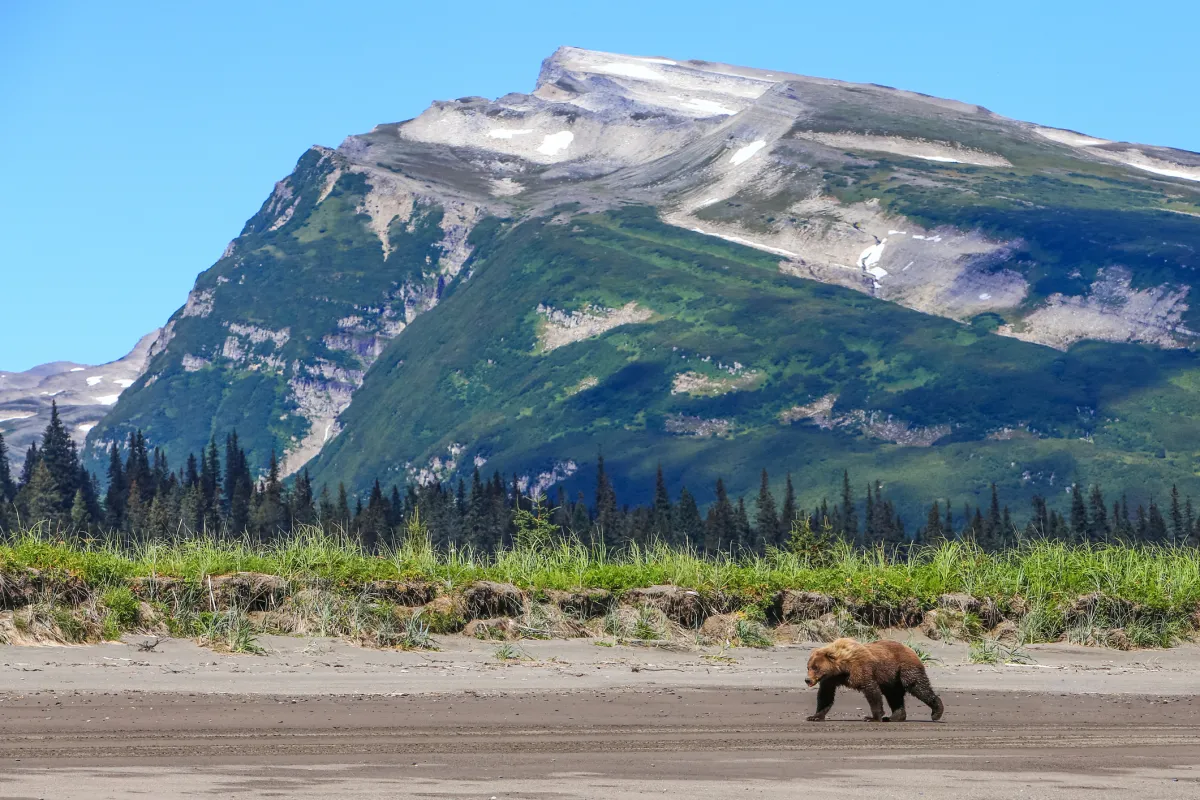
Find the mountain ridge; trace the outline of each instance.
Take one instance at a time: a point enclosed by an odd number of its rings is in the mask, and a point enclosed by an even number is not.
[[[1190,353],[1198,323],[1190,303],[1192,257],[1200,243],[1200,155],[1118,143],[1003,118],[981,107],[896,89],[722,65],[560,49],[543,63],[533,93],[437,102],[420,116],[307,151],[162,330],[148,372],[88,439],[91,456],[137,427],[175,454],[237,427],[259,465],[272,447],[286,453],[289,472],[309,462],[319,476],[362,488],[367,472],[323,453],[344,434],[345,420],[373,417],[352,409],[363,386],[377,376],[381,393],[398,379],[392,352],[441,302],[469,289],[474,276],[522,225],[574,225],[594,243],[608,235],[726,258],[726,247],[748,246],[773,269],[786,278],[814,280],[953,321],[973,336],[1004,336],[1069,353],[1086,339],[1131,342]],[[842,436],[841,448],[885,432],[898,449],[955,436],[952,422],[916,412],[890,423],[883,408],[850,407],[845,384],[797,389],[790,424]],[[589,296],[528,296],[509,313],[530,331],[554,328],[577,348],[663,319],[650,305],[647,320],[616,323],[622,308],[643,308],[630,285],[591,286]],[[661,415],[650,441],[673,441],[707,418],[689,413],[682,398],[754,396],[782,378],[769,365],[723,376],[670,364],[666,390],[679,413]],[[453,431],[485,408],[472,400],[437,445],[397,439],[402,464],[377,457],[371,470],[398,480],[459,475],[486,455],[452,457]],[[576,451],[522,465],[519,453],[489,456],[534,478],[570,460],[584,479],[584,457]],[[1061,413],[1047,409],[1025,421],[1025,434],[1066,442]],[[577,269],[593,267],[606,251],[557,241]],[[711,239],[711,245],[668,232],[622,210],[634,205],[653,209],[659,225]],[[498,285],[493,302],[506,303],[509,286]],[[737,423],[715,442],[739,440]],[[681,306],[668,319],[684,322],[690,309]],[[904,357],[920,362],[926,353],[918,347]],[[1123,430],[1113,452],[1130,446]],[[530,260],[542,244],[528,240]]]

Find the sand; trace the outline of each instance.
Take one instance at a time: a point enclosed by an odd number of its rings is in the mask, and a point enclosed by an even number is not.
[[[862,696],[844,691],[826,723],[806,723],[816,695],[801,683],[809,645],[754,649],[677,651],[638,647],[603,647],[589,641],[520,643],[529,660],[501,664],[492,644],[447,636],[439,653],[371,651],[328,640],[265,638],[267,656],[220,655],[174,639],[142,653],[130,642],[84,647],[0,648],[0,797],[18,797],[299,797],[478,797],[482,798],[795,797],[818,791],[828,797],[966,798],[1191,797],[1200,793],[1200,676],[1196,647],[1129,653],[1055,645],[1031,647],[1036,665],[991,668],[965,664],[966,647],[925,642],[945,664],[929,671],[948,708],[943,723],[930,723],[927,708],[912,702],[907,723],[864,724]]]

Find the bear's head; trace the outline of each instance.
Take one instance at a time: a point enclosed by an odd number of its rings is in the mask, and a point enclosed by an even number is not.
[[[853,639],[843,638],[815,650],[810,654],[805,682],[808,686],[812,687],[825,680],[849,674],[849,662],[863,646]]]

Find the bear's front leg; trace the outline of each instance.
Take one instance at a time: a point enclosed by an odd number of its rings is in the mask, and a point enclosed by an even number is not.
[[[807,718],[807,721],[823,721],[833,705],[837,687],[835,682],[827,680],[822,680],[819,684],[817,702],[817,709],[815,713]]]
[[[871,716],[864,717],[864,721],[880,722],[887,721],[883,713],[883,696],[879,685],[874,682],[863,687],[862,690],[870,707],[871,712]]]

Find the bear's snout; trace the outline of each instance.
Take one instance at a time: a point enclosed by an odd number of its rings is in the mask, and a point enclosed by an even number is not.
[[[810,677],[806,677],[805,682],[807,686],[811,687],[815,685],[816,681]]]

